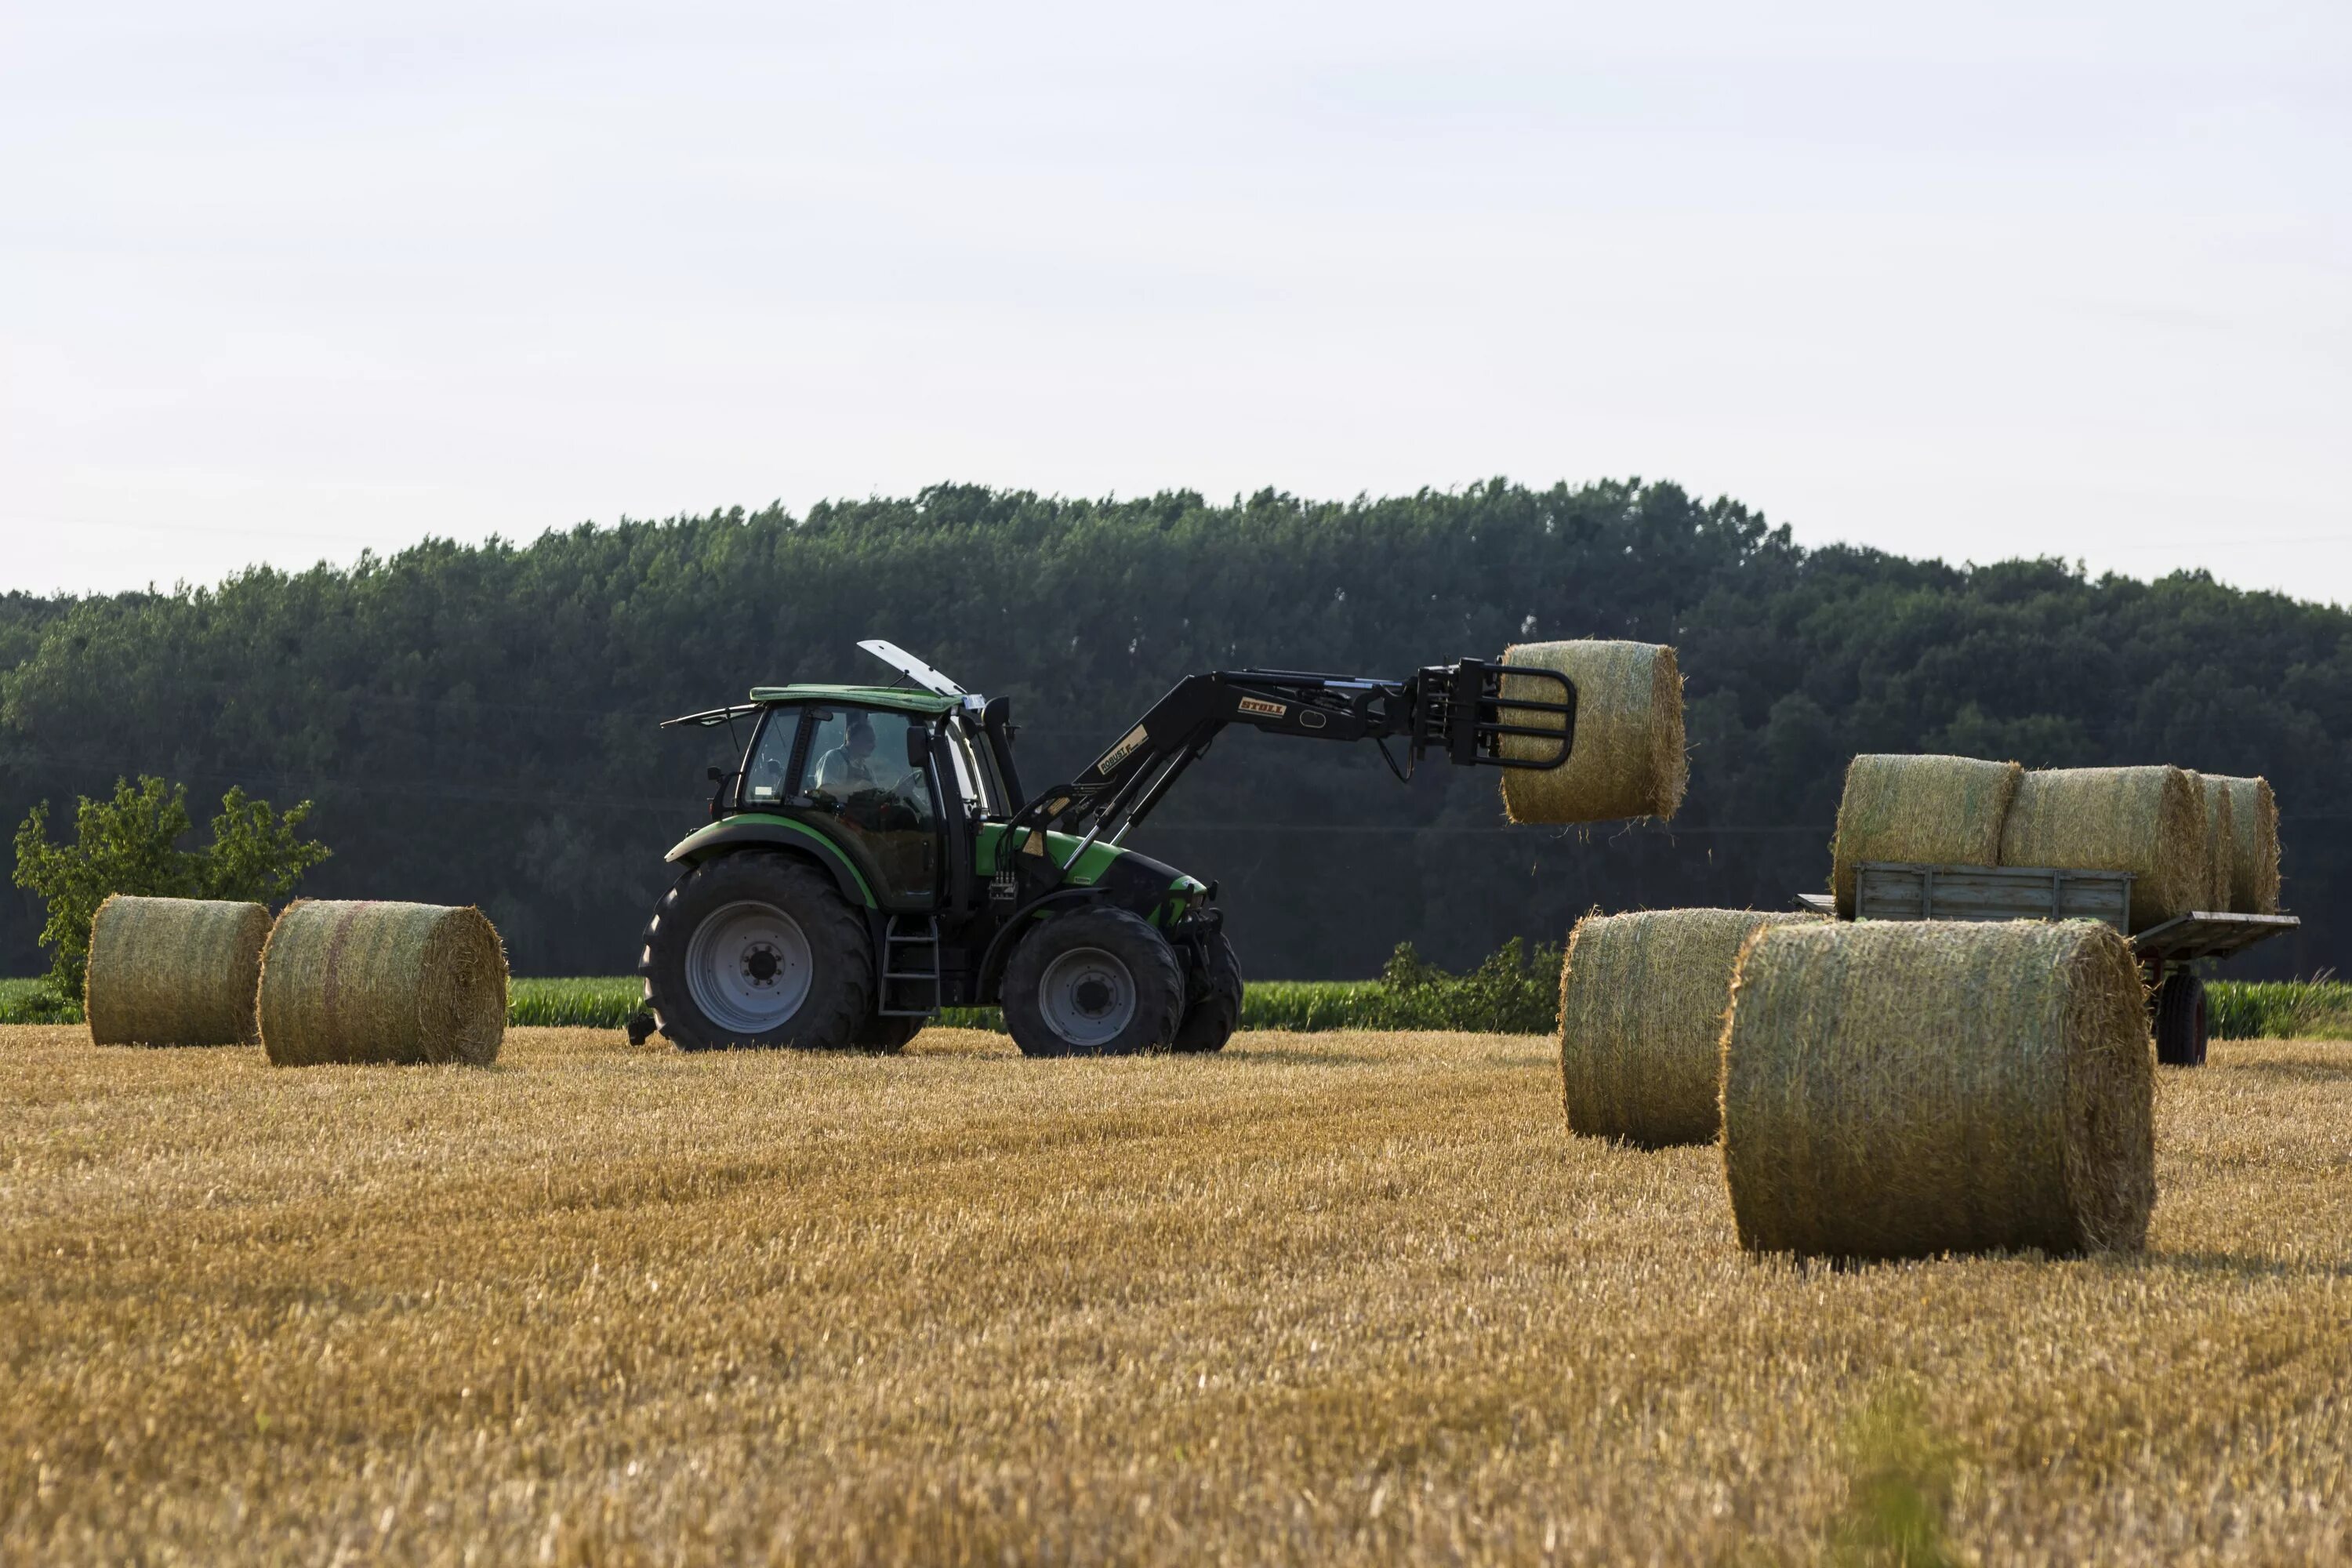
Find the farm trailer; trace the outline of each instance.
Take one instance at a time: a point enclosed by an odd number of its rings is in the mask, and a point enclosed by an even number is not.
[[[2192,970],[2196,960],[2228,957],[2300,925],[2294,915],[2193,911],[2133,931],[2129,921],[2132,873],[2053,868],[1960,866],[1866,861],[1858,870],[1855,920],[1937,921],[2098,920],[2125,931],[2147,974],[2158,1060],[2191,1068],[2205,1060],[2208,1035],[2204,982]],[[1834,914],[1834,903],[1827,894],[1801,894],[1797,900],[1803,907]]]

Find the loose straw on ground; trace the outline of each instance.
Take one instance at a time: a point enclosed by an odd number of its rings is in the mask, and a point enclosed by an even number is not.
[[[478,910],[394,902],[297,901],[279,917],[264,954],[258,996],[260,1036],[273,1064],[292,1065],[344,1062],[488,1064],[495,1058],[503,1037],[507,1010],[507,966],[496,930]]]
[[[2003,826],[2024,771],[2018,763],[1937,754],[1860,754],[1853,759],[1846,773],[1832,842],[1832,889],[1840,916],[1850,919],[1854,915],[1859,867],[1867,861],[1937,865],[1990,866],[1999,864]]]
[[[262,951],[272,923],[268,910],[258,903],[116,895],[103,901],[92,921],[83,1004],[92,1039],[98,1045],[208,1046],[250,1044],[256,1039],[255,997]]]
[[[1706,909],[1679,909],[1585,917],[1571,932],[1563,967],[1559,1026],[1564,1104],[1569,1128],[1576,1134],[1618,1138],[1650,1147],[1712,1142],[1719,1127],[1718,1077],[1720,1041],[1734,968],[1743,944],[1760,925],[1817,921],[1821,917],[1806,913]]]
[[[2140,979],[2126,940],[2104,922],[1872,922],[1766,927],[1752,937],[1739,962],[1724,1042],[1722,1098],[1726,1175],[1740,1241],[1749,1249],[1833,1258],[1893,1258],[2032,1247],[2060,1254],[2139,1248],[2155,1197],[2152,1140],[2153,1064]]]
[[[1565,675],[1575,687],[1576,710],[1570,757],[1558,769],[1503,769],[1501,787],[1507,815],[1513,823],[1573,823],[1649,816],[1669,819],[1679,807],[1687,780],[1681,679],[1673,647],[1623,641],[1565,641],[1517,645],[1506,650],[1504,664],[1551,669]],[[1547,681],[1517,680],[1505,674],[1500,695],[1528,700],[1555,700],[1557,689]],[[1524,759],[1550,755],[1556,743],[1534,737],[1503,736],[1502,755]],[[1505,723],[1555,723],[1557,716],[1505,706],[1499,715]]]
[[[2008,813],[2000,847],[2001,865],[2132,872],[2130,921],[2135,931],[2195,910],[2207,893],[2205,818],[2200,797],[2185,771],[2170,765],[2038,771],[2024,774]]]

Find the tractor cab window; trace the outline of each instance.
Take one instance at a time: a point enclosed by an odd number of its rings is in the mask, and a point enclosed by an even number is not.
[[[796,803],[829,814],[864,842],[896,894],[905,898],[929,897],[935,889],[938,854],[937,811],[929,768],[908,765],[908,730],[924,727],[921,719],[900,712],[835,705],[811,709]]]
[[[800,729],[802,710],[796,706],[784,706],[771,710],[745,763],[740,799],[745,808],[774,807],[790,795],[791,766]]]

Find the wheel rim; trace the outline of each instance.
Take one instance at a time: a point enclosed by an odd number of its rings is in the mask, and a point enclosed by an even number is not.
[[[788,1023],[805,1002],[814,976],[810,943],[798,922],[774,905],[747,900],[726,905],[704,919],[689,942],[685,966],[688,987],[698,1010],[725,1029],[757,1035]]]
[[[1038,984],[1038,1007],[1045,1021],[1056,1036],[1075,1046],[1085,1047],[1102,1046],[1118,1037],[1136,1017],[1139,993],[1133,975],[1122,960],[1102,949],[1082,946],[1059,955],[1047,966]]]

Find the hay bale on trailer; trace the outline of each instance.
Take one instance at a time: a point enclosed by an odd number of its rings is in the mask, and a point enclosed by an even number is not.
[[[1575,724],[1570,757],[1557,769],[1502,769],[1501,787],[1507,818],[1514,823],[1570,823],[1647,816],[1670,818],[1679,807],[1687,780],[1681,685],[1675,651],[1671,647],[1623,641],[1590,640],[1522,644],[1506,649],[1503,664],[1551,669],[1565,675],[1577,689]],[[1534,737],[1505,736],[1501,754],[1526,760],[1552,754],[1554,744]],[[1505,699],[1553,700],[1553,688],[1532,680],[1517,683],[1506,673],[1499,690]],[[1499,716],[1505,723],[1533,724],[1557,716],[1505,707]]]
[[[1559,1030],[1565,1118],[1572,1133],[1621,1139],[1649,1147],[1712,1142],[1720,1127],[1718,1080],[1720,1042],[1733,971],[1743,945],[1760,925],[1819,921],[1813,913],[1707,909],[1678,909],[1585,917],[1571,931],[1562,972]]]
[[[2024,774],[2008,814],[2000,842],[2000,865],[2132,872],[2130,920],[2136,931],[2194,910],[2206,895],[2205,817],[2200,794],[2183,769],[2168,765],[2035,771]]]
[[[2230,798],[2231,833],[2229,900],[2225,907],[2234,913],[2277,914],[2280,896],[2278,812],[2273,793],[2265,778],[2207,775],[2209,785],[2222,785]]]
[[[329,1062],[489,1064],[502,1043],[508,1005],[506,961],[496,930],[478,910],[396,902],[300,901],[289,906],[273,929],[263,957],[258,994],[258,1029],[270,1060],[280,1066]]]
[[[1991,866],[1999,864],[2003,826],[2024,771],[2019,763],[1937,754],[1859,754],[1849,763],[1832,839],[1832,890],[1840,918],[1853,918],[1859,867],[1872,861],[1944,865]]]
[[[1740,957],[1722,1050],[1725,1170],[1740,1242],[1749,1249],[1833,1258],[1895,1258],[2029,1247],[2063,1254],[2141,1247],[2154,1199],[2151,1049],[2139,974],[2126,939],[2102,921],[1889,922],[1762,928]]]
[[[2207,879],[2205,891],[2198,908],[2208,912],[2228,912],[2233,875],[2234,844],[2232,798],[2224,780],[2188,770],[2204,813]]]
[[[251,1044],[257,1039],[255,999],[262,951],[272,923],[261,903],[115,895],[102,902],[92,920],[83,1005],[93,1042],[100,1045],[209,1046]]]

